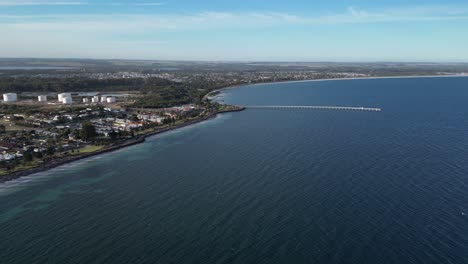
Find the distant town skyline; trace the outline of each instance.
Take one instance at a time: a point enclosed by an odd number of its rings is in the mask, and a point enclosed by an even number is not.
[[[468,2],[459,0],[393,1],[384,4],[366,0],[348,1],[337,0],[321,1],[298,0],[294,1],[258,0],[243,1],[173,0],[162,1],[98,0],[40,0],[0,0],[0,57],[124,59],[224,61],[314,61],[371,62],[377,61],[458,62],[468,62],[468,36],[465,32],[468,27]]]

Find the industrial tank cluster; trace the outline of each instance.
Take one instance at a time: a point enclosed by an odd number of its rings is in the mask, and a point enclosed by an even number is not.
[[[62,93],[58,94],[58,101],[64,104],[71,104],[73,102],[72,97],[70,93]]]
[[[100,96],[95,96],[91,98],[91,102],[94,103],[115,103],[117,98],[113,97],[104,96],[98,97]],[[58,94],[58,102],[65,104],[72,104],[73,102],[72,96],[71,93],[62,93]],[[18,97],[16,93],[6,93],[4,94],[3,95],[3,102],[7,103],[10,102],[16,102],[18,101]],[[45,95],[39,95],[38,98],[38,102],[47,102],[47,96]],[[89,103],[89,98],[85,97],[83,99],[83,103]]]
[[[18,97],[16,93],[5,93],[7,94],[3,94],[3,101],[6,102],[16,102],[18,101]],[[38,102],[47,102],[47,96],[45,95],[39,95],[38,98]]]
[[[114,103],[116,102],[116,98],[114,97],[103,96],[99,97],[100,96],[95,96],[91,98],[91,102],[94,103],[100,103],[98,102],[105,103]],[[72,98],[71,94],[67,93],[61,93],[63,94],[59,94],[58,97],[59,101],[64,103],[65,104],[71,104],[72,102]],[[83,97],[83,103],[89,103],[90,101],[90,99],[86,97]]]
[[[94,103],[100,103],[98,102],[105,103],[114,103],[116,102],[116,98],[114,97],[103,96],[99,97],[100,96],[95,96],[91,98],[91,102]],[[83,98],[83,102],[85,103],[89,102],[89,99],[87,98]]]
[[[114,103],[116,102],[116,98],[114,97],[100,96],[102,97],[96,96],[95,96],[91,98],[91,102],[94,103],[100,103],[98,102],[105,103]],[[64,104],[72,104],[73,100],[72,99],[72,95],[69,93],[60,93],[62,94],[58,94],[58,101],[63,103]],[[86,97],[83,97],[82,100],[83,103],[88,103],[90,102],[90,98]]]

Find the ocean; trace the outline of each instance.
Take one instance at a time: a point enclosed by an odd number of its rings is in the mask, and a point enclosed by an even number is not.
[[[278,263],[468,263],[468,78],[401,78],[393,79],[341,80],[251,85],[223,91],[221,97],[227,103],[250,106],[259,105],[316,105],[378,107],[382,112],[306,109],[248,109],[242,112],[223,114],[212,120],[150,138],[146,143],[77,162],[0,185],[0,263]]]

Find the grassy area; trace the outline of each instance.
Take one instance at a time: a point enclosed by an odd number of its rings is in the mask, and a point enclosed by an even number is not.
[[[21,164],[17,166],[13,169],[12,170],[0,169],[0,177],[11,173],[22,171],[34,168],[42,164],[42,162],[38,160],[33,160],[35,161],[29,162],[26,164]],[[72,153],[69,153],[70,156],[75,156],[83,154],[92,153],[97,151],[103,148],[103,146],[100,146],[90,145],[80,149],[80,153],[76,151]]]
[[[103,146],[102,146],[89,145],[81,149],[79,149],[79,152],[75,150],[75,152],[71,153],[68,154],[71,155],[77,155],[90,153],[95,152],[103,148]]]
[[[0,176],[15,172],[31,169],[37,167],[41,162],[36,160],[31,162],[30,162],[26,164],[21,164],[17,166],[12,170],[9,171],[5,169],[1,169],[0,172]]]
[[[136,132],[135,131],[135,135],[142,135],[148,133],[153,132],[157,130],[160,130],[170,127],[169,125],[162,125],[160,126],[159,126],[143,130]]]
[[[235,110],[239,109],[239,107],[234,105],[227,105],[223,104],[219,106],[219,111],[226,111]]]

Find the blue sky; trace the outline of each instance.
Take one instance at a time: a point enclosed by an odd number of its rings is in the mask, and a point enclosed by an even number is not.
[[[260,61],[405,61],[468,62],[468,1],[456,0],[395,0],[391,1],[349,0],[251,0],[247,1],[209,0],[49,0],[0,0],[0,57],[146,59],[181,60]]]

